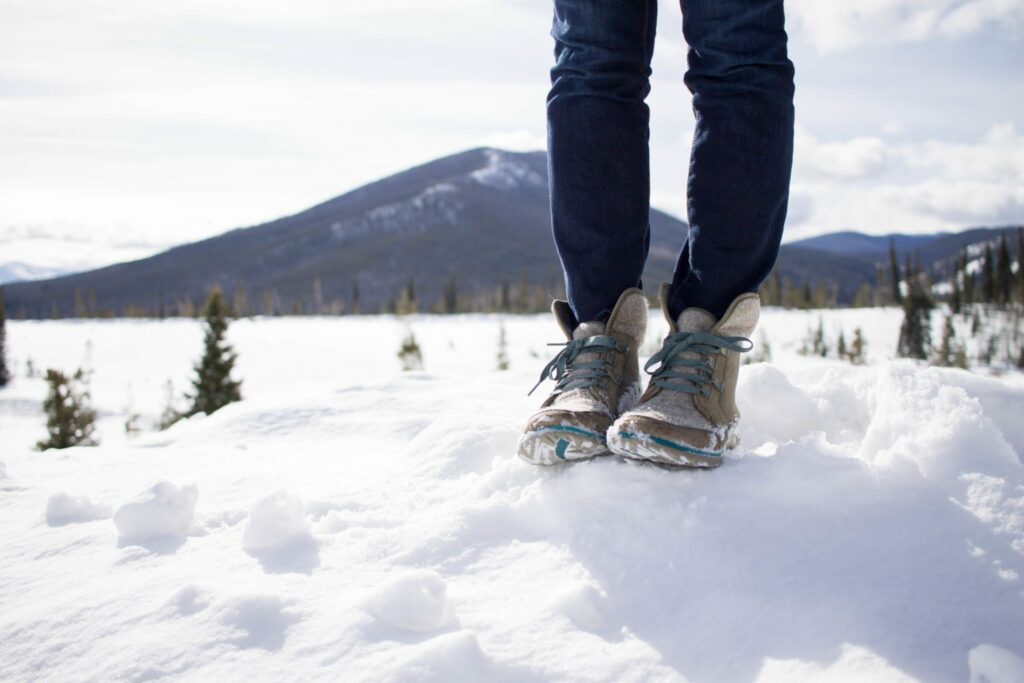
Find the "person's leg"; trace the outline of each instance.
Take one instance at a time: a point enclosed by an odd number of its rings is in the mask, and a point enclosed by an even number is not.
[[[639,286],[649,246],[649,110],[644,101],[649,91],[650,64],[655,34],[656,0],[554,0],[553,34],[556,62],[551,71],[551,86],[547,100],[549,175],[553,234],[564,271],[568,301],[577,322],[607,319],[623,290]]]
[[[787,35],[784,28],[783,0],[682,0],[684,36],[689,46],[687,71],[684,80],[691,93],[696,122],[689,169],[687,213],[691,231],[679,257],[670,291],[669,310],[674,319],[686,307],[700,307],[721,318],[729,304],[742,293],[756,291],[775,264],[786,216],[793,152],[794,96],[794,67],[787,54]]]

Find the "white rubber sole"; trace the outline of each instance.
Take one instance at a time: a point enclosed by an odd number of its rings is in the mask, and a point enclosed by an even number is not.
[[[719,450],[701,449],[682,443],[676,443],[666,439],[647,434],[621,431],[613,428],[608,431],[607,444],[611,452],[631,459],[681,467],[702,468],[716,468],[722,464],[725,454],[739,445],[739,439],[735,431],[730,431],[726,438],[725,448]]]
[[[534,465],[553,465],[582,460],[605,455],[610,455],[610,451],[605,441],[605,435],[571,425],[553,425],[540,429],[527,432],[520,437],[518,445],[518,456],[524,460]]]

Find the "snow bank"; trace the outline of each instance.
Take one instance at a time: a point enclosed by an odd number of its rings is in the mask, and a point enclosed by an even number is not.
[[[438,630],[452,622],[455,616],[455,611],[447,596],[447,586],[443,578],[435,572],[426,570],[416,570],[405,572],[391,579],[379,588],[368,604],[370,612],[379,619],[399,628],[411,631],[425,632]]]
[[[257,502],[250,511],[248,522],[245,528],[242,543],[244,549],[254,551],[265,550],[293,540],[297,536],[308,536],[310,532],[310,524],[305,515],[303,504],[298,497],[286,491],[281,490]]]
[[[51,494],[47,502],[46,511],[46,522],[51,526],[60,526],[77,522],[85,522],[109,518],[112,514],[109,506],[102,504],[93,504],[87,496],[77,496],[62,492]]]
[[[179,486],[166,481],[160,481],[137,496],[134,500],[119,507],[112,517],[122,542],[170,537],[185,538],[191,528],[198,496],[198,487],[194,485]]]

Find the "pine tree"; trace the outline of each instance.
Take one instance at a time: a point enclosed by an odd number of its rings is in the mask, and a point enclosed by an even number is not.
[[[214,288],[208,297],[203,312],[205,320],[204,341],[204,352],[200,361],[195,367],[196,376],[192,381],[194,393],[188,397],[193,403],[186,415],[201,413],[209,414],[230,403],[241,400],[241,382],[231,379],[231,375],[237,355],[225,341],[225,336],[229,323],[230,310],[221,293],[220,288]]]
[[[966,248],[962,254],[960,269],[963,275],[963,300],[965,304],[971,304],[975,302],[976,291],[975,284],[975,278],[974,274],[968,271],[968,258]]]
[[[47,416],[47,439],[37,443],[38,450],[61,449],[76,446],[91,446],[97,443],[94,436],[96,413],[89,404],[89,392],[83,381],[83,373],[80,369],[71,377],[55,369],[48,369],[45,378],[48,385],[48,394],[42,406]]]
[[[1012,295],[1013,276],[1011,262],[1006,234],[1004,232],[1001,238],[996,262],[995,281],[995,301],[1000,304],[1010,304]]]
[[[927,360],[930,344],[930,314],[933,304],[919,277],[912,277],[907,280],[908,291],[903,303],[904,317],[901,327],[897,352],[899,356],[923,360]]]
[[[894,239],[890,238],[889,248],[890,276],[892,291],[892,298],[896,305],[902,305],[903,299],[900,284],[901,279],[899,266],[894,244]]]
[[[990,245],[986,244],[984,258],[984,262],[982,268],[982,302],[989,304],[994,303],[996,299],[995,267],[993,253]]]
[[[841,329],[840,332],[837,343],[837,357],[842,360],[847,360],[848,352],[843,331]]]
[[[451,273],[444,284],[443,291],[443,301],[442,312],[449,314],[453,314],[457,312],[458,308],[458,297],[456,280],[454,274]]]
[[[954,314],[959,314],[963,307],[963,294],[960,283],[961,278],[960,262],[958,258],[952,277],[952,289],[950,299],[950,305]]]
[[[410,276],[406,286],[401,289],[397,297],[393,302],[393,312],[400,315],[412,314],[418,312],[419,307],[413,278]]]
[[[958,345],[957,343],[952,315],[947,315],[945,319],[941,341],[934,358],[934,364],[941,366],[948,367],[954,364]]]
[[[885,303],[887,297],[886,290],[887,282],[886,284],[885,267],[880,263],[876,263],[875,285],[873,295],[873,305],[881,305]]]
[[[861,328],[857,327],[854,332],[854,337],[851,343],[849,358],[850,362],[856,365],[864,364],[866,344]]]
[[[6,348],[6,317],[3,293],[3,289],[0,287],[0,387],[4,387],[9,383],[11,376],[7,363]]]
[[[823,318],[819,317],[819,326],[814,338],[814,354],[823,357],[827,357],[828,353],[828,347],[825,338]]]
[[[423,363],[422,352],[414,335],[411,329],[409,329],[406,336],[402,341],[398,354],[400,360],[404,371],[418,370],[423,368]]]
[[[497,369],[501,371],[508,370],[509,368],[508,350],[506,330],[503,322],[499,327],[497,365]]]

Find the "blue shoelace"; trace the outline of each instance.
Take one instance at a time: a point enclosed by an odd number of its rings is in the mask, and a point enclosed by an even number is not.
[[[645,363],[644,370],[651,375],[650,384],[661,388],[691,394],[701,394],[709,397],[713,386],[721,392],[722,384],[713,380],[714,366],[709,357],[723,349],[744,353],[751,350],[753,346],[751,340],[745,337],[724,337],[702,332],[680,332],[668,336],[664,341],[662,348]],[[683,358],[682,353],[696,354],[698,358]],[[655,365],[659,366],[654,371],[650,370]]]
[[[610,352],[619,352],[623,350],[610,335],[596,335],[581,339],[568,341],[563,343],[549,343],[548,346],[561,346],[565,347],[544,367],[537,383],[528,394],[532,394],[541,383],[548,379],[556,380],[555,392],[561,393],[572,389],[585,388],[611,379],[610,368],[612,361]],[[579,362],[578,356],[585,352],[600,352],[599,358]]]

